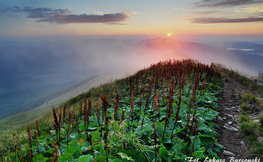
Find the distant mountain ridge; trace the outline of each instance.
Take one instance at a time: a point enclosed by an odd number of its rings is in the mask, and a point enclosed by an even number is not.
[[[255,75],[258,70],[263,70],[263,57],[258,55],[248,55],[247,53],[240,51],[231,51],[221,47],[212,46],[198,43],[194,42],[184,42],[180,41],[170,38],[155,38],[153,39],[149,39],[141,41],[134,45],[135,49],[137,47],[141,48],[154,50],[159,51],[173,52],[177,52],[185,54],[204,63],[210,64],[212,62],[220,63],[232,68],[247,72],[252,72],[253,70]]]

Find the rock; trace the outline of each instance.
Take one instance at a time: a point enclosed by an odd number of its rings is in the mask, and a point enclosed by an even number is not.
[[[254,107],[253,110],[255,112],[260,112],[262,110],[258,107]]]
[[[226,120],[226,117],[223,117],[223,120]]]
[[[244,141],[239,142],[241,143],[241,145],[245,147],[246,146],[244,142]]]
[[[239,129],[239,126],[237,124],[233,124],[234,127],[238,129]]]
[[[236,115],[234,115],[234,122],[238,122],[238,116]]]
[[[226,124],[230,125],[234,122],[230,121]]]
[[[235,94],[232,94],[232,97],[235,99],[239,98],[237,96],[239,95]]]
[[[227,116],[231,118],[232,118],[233,122],[235,120],[234,116],[230,114],[224,114]]]
[[[257,139],[261,144],[263,141],[263,137],[257,137]]]
[[[255,123],[260,123],[260,120],[256,119],[252,121]]]
[[[223,155],[230,156],[237,156],[235,154],[229,151],[224,150],[223,153]]]
[[[237,131],[235,132],[240,131],[238,129],[230,125],[226,124],[222,127],[230,131]]]
[[[231,110],[237,108],[233,106],[230,108],[224,108],[227,110]]]
[[[217,119],[220,121],[224,121],[222,117],[218,116]]]

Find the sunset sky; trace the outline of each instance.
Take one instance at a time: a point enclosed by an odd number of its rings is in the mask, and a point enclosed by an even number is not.
[[[182,1],[176,0],[86,0],[46,0],[42,1],[38,0],[0,0],[0,37],[30,37],[53,36],[70,36],[103,35],[165,35],[170,32],[173,36],[178,35],[263,35],[263,0],[186,0]]]

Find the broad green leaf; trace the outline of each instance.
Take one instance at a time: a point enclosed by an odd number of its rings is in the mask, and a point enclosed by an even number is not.
[[[216,142],[213,147],[212,150],[217,153],[222,153],[223,150],[225,150],[225,147],[220,144],[217,142]]]
[[[204,123],[198,123],[198,130],[200,131],[208,129],[207,128],[206,124]]]
[[[215,158],[215,159],[219,159],[218,155],[216,154],[218,153],[212,152],[209,154],[208,153],[208,157],[212,159]]]
[[[123,161],[119,159],[115,159],[111,162],[123,162]]]
[[[100,139],[101,139],[99,130],[96,130],[96,131],[92,133],[92,143],[96,143],[100,141]]]
[[[74,158],[77,158],[82,154],[80,146],[78,143],[79,142],[75,140],[71,140],[66,148],[65,154],[66,153],[72,154]]]
[[[160,137],[162,137],[164,129],[164,125],[162,124],[163,123],[157,122],[155,124],[157,135]]]
[[[165,158],[167,155],[167,150],[164,146],[160,148],[159,151],[159,155],[161,159]]]
[[[209,145],[213,144],[215,140],[212,136],[204,135],[198,135],[199,139],[200,138],[202,146],[203,145]]]
[[[198,151],[193,152],[191,156],[194,157],[196,158],[194,159],[201,159],[203,156],[204,151],[205,153],[205,147],[202,147],[197,150]]]
[[[135,151],[131,150],[124,150],[124,151],[127,155],[131,157],[137,162],[138,160],[138,162],[142,161],[146,161],[145,157],[142,152]]]
[[[191,139],[192,142],[195,141],[194,144],[194,148],[195,150],[201,147],[201,141],[199,137],[197,136],[192,136]]]
[[[89,154],[88,155],[84,155],[79,157],[78,162],[92,162],[93,160],[93,156]]]
[[[96,162],[105,162],[106,160],[106,156],[102,156],[100,155],[96,157],[95,156]],[[94,161],[95,161],[95,160],[94,159]]]
[[[122,159],[126,159],[131,161],[135,161],[131,158],[133,157],[128,156],[126,153],[118,152],[120,153],[116,153],[120,156],[121,156]]]
[[[58,159],[58,162],[68,162],[73,161],[73,158],[71,153],[65,153],[61,155],[60,155]]]
[[[33,157],[33,161],[36,162],[45,162],[49,160],[49,158],[44,157],[41,153],[40,155],[36,155]]]

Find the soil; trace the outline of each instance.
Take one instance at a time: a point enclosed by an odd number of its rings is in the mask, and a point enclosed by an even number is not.
[[[223,145],[226,149],[226,151],[228,151],[236,155],[226,155],[223,153],[218,156],[222,159],[225,159],[225,161],[230,161],[229,157],[233,157],[236,159],[254,159],[257,157],[251,153],[252,148],[250,143],[242,133],[238,131],[238,116],[240,112],[240,104],[237,93],[234,89],[239,89],[243,91],[244,92],[248,92],[248,90],[244,89],[241,84],[237,82],[230,78],[228,78],[228,82],[224,81],[222,98],[219,102],[220,112],[217,122],[221,129],[217,131],[220,135],[220,139],[218,141],[219,144]],[[229,130],[229,128],[235,129],[233,130]]]

